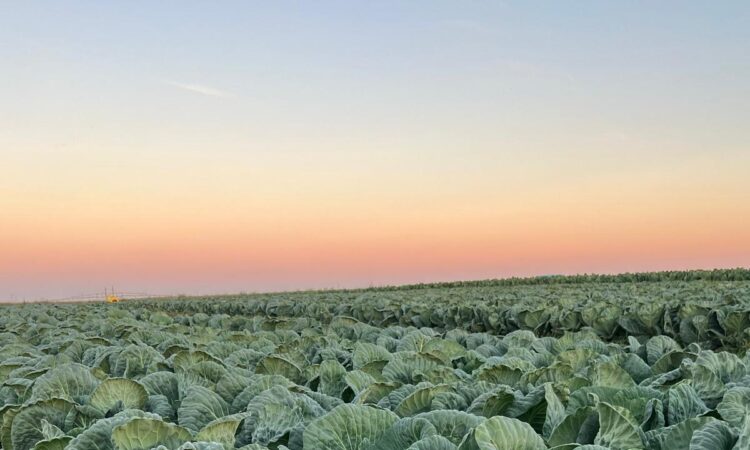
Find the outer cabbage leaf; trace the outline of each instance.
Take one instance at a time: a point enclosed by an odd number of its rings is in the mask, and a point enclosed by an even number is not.
[[[235,443],[235,434],[240,423],[245,417],[245,415],[239,414],[237,415],[223,417],[208,424],[198,432],[195,438],[198,441],[204,441],[218,443],[226,450],[234,449]]]
[[[303,441],[305,450],[365,450],[398,420],[398,416],[389,411],[371,407],[350,404],[346,404],[337,407],[326,415],[315,420],[304,430]]]
[[[397,414],[401,417],[411,416],[422,412],[426,412],[430,410],[432,406],[432,402],[436,395],[450,390],[450,387],[446,385],[440,385],[436,386],[428,386],[420,388],[410,394],[400,402],[394,411]]]
[[[710,417],[698,417],[683,421],[678,424],[664,428],[656,429],[645,433],[646,442],[649,450],[668,450],[689,448],[694,432],[711,423],[717,420]]]
[[[150,395],[164,395],[176,410],[179,406],[181,398],[179,386],[179,378],[174,372],[160,371],[148,375],[139,379],[139,383],[142,384]]]
[[[258,364],[256,368],[256,373],[270,375],[280,375],[293,382],[298,383],[303,381],[302,371],[296,364],[282,357],[273,355],[263,358]]]
[[[142,385],[135,381],[128,379],[111,378],[104,381],[98,386],[92,395],[90,401],[90,405],[104,412],[108,411],[119,404],[126,409],[142,409],[148,399],[148,393]]]
[[[529,424],[516,419],[501,416],[497,416],[487,420],[478,426],[475,431],[474,436],[477,445],[480,450],[503,450],[507,449],[522,450],[546,450],[547,448],[543,440],[533,429]]]
[[[457,446],[447,439],[442,436],[434,435],[429,437],[422,439],[416,442],[407,448],[407,450],[456,450]]]
[[[216,393],[206,388],[199,386],[190,386],[187,391],[184,400],[182,401],[178,410],[178,424],[196,433],[209,423],[213,421],[229,414],[229,407],[225,401]]]
[[[319,381],[318,392],[331,396],[340,398],[343,392],[347,387],[347,383],[345,379],[347,372],[344,366],[337,361],[333,360],[328,360],[321,363],[319,371]]]
[[[473,415],[462,411],[444,410],[437,410],[420,414],[414,417],[429,421],[435,428],[438,434],[448,439],[457,446],[467,434],[471,430],[486,420],[485,418]]]
[[[161,354],[153,348],[145,345],[129,345],[120,352],[110,358],[111,374],[117,377],[128,378],[136,378],[159,371],[164,367],[166,362]]]
[[[68,436],[57,436],[59,437],[54,437],[40,441],[34,446],[33,450],[62,450],[66,449],[67,444],[71,441],[72,437]]]
[[[125,410],[109,418],[100,419],[74,438],[69,444],[66,450],[114,450],[114,445],[111,439],[114,428],[124,424],[135,418],[147,418],[159,420],[158,416],[137,410]]]
[[[327,412],[322,406],[304,394],[293,392],[282,386],[273,386],[255,397],[248,405],[247,410],[248,419],[244,423],[240,437],[240,443],[252,442],[266,445],[277,442],[287,435],[295,434],[297,429],[303,427],[315,418],[323,415]]]
[[[746,387],[734,387],[726,392],[722,401],[718,404],[717,409],[723,419],[738,429],[743,427],[745,422],[744,418],[750,416],[750,388]]]
[[[706,413],[708,409],[701,399],[698,396],[695,390],[690,384],[684,383],[679,383],[668,390],[668,404],[667,425],[673,425],[683,421]]]
[[[170,449],[175,448],[191,440],[191,434],[187,429],[176,425],[164,422],[158,419],[144,418],[135,418],[122,425],[116,426],[112,433],[112,440],[116,450],[150,450],[155,447],[162,445]]]
[[[51,399],[40,401],[20,408],[12,419],[12,424],[10,430],[10,438],[12,445],[12,450],[30,450],[40,441],[48,437],[44,435],[44,431],[41,425],[43,420],[65,432],[74,428],[77,415],[75,404],[63,399]]]
[[[37,378],[32,390],[32,396],[31,400],[44,400],[54,398],[61,398],[81,404],[86,403],[89,397],[94,391],[99,383],[99,381],[92,373],[91,368],[80,364],[70,363],[55,368],[49,371]]]
[[[430,422],[423,418],[417,418],[410,417],[400,419],[393,424],[372,446],[368,447],[368,450],[401,450],[406,449],[416,442],[426,438],[437,434],[437,430]]]
[[[555,446],[574,443],[593,443],[599,427],[598,412],[592,407],[586,407],[580,408],[573,413],[566,416],[563,419],[554,429],[548,439],[548,445]]]
[[[726,423],[719,421],[712,421],[694,432],[690,441],[689,450],[731,450],[737,439],[730,427]]]
[[[643,448],[643,443],[638,424],[635,420],[630,412],[624,408],[601,402],[597,407],[599,415],[600,429],[595,439],[594,444],[606,446],[616,450],[638,449]]]

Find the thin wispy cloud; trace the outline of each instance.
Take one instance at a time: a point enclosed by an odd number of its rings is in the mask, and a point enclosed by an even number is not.
[[[494,33],[494,29],[478,21],[469,19],[449,19],[440,21],[438,23],[441,27],[457,31],[472,33],[482,35],[490,35]]]
[[[183,90],[202,95],[206,96],[217,97],[221,97],[223,98],[230,97],[230,94],[227,92],[219,89],[204,85],[192,83],[187,83],[172,81],[165,81],[165,83],[169,85]]]

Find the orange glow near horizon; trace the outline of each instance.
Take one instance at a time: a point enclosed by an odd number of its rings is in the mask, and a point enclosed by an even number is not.
[[[126,182],[118,194],[124,203],[133,200],[132,207],[109,208],[112,193],[88,193],[87,204],[57,205],[55,198],[17,201],[16,213],[3,219],[0,241],[3,251],[0,268],[7,284],[16,279],[27,285],[42,280],[53,289],[40,291],[42,296],[53,296],[56,285],[75,286],[80,293],[115,284],[122,289],[163,293],[201,293],[355,286],[557,273],[607,272],[744,266],[750,253],[750,220],[743,190],[734,191],[731,177],[717,181],[725,184],[722,198],[696,188],[679,186],[680,172],[670,178],[654,180],[624,191],[611,179],[612,186],[604,190],[600,180],[505,193],[474,192],[464,199],[425,193],[421,198],[405,192],[401,198],[373,195],[363,198],[330,199],[315,192],[277,192],[276,196],[243,202],[242,198],[253,199],[252,193],[237,193],[212,200],[209,195],[170,200],[158,192],[150,199],[129,200]]]

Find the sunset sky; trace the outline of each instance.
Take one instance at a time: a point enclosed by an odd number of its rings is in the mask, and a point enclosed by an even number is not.
[[[102,291],[105,286],[133,292],[194,294],[332,287],[546,274],[750,266],[750,3],[746,1],[593,1],[203,2],[169,1],[87,2],[19,1],[0,2],[0,300],[56,298]]]

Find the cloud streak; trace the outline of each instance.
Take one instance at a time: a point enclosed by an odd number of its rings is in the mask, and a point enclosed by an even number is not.
[[[208,86],[199,84],[189,83],[185,83],[173,81],[165,81],[166,84],[186,91],[206,96],[214,97],[218,97],[225,98],[231,96],[228,92]]]
[[[441,27],[444,27],[452,30],[473,33],[481,35],[489,35],[493,34],[495,30],[476,20],[464,19],[449,19],[438,22]]]

